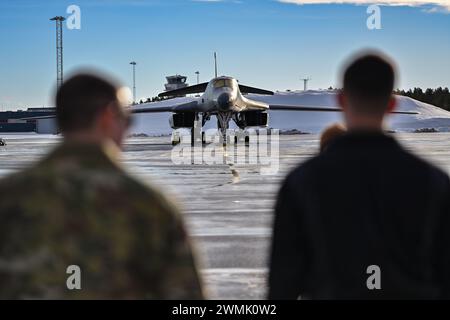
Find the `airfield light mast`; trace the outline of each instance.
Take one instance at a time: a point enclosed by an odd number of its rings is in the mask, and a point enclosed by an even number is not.
[[[130,65],[132,65],[133,71],[133,104],[136,104],[136,93],[135,76],[135,68],[137,63],[134,61],[130,62]]]
[[[199,84],[199,76],[200,72],[198,71],[195,72],[195,73],[197,76],[197,84]]]
[[[307,85],[310,80],[312,80],[312,78],[308,77],[306,78],[301,78],[300,81],[301,79],[304,83],[304,91],[307,91]]]
[[[50,21],[55,21],[56,23],[56,51],[57,73],[57,88],[59,89],[62,84],[63,80],[63,33],[62,22],[66,20],[64,17],[60,16],[56,16],[52,18],[51,17]]]
[[[215,68],[215,75],[216,79],[218,75],[217,68],[217,55],[215,51],[214,53]]]

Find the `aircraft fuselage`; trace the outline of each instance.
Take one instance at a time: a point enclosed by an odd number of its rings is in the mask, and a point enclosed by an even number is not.
[[[210,114],[225,113],[237,113],[249,110],[258,110],[263,111],[269,108],[268,104],[251,100],[243,96],[239,89],[239,86],[237,80],[231,77],[219,77],[213,79],[209,82],[205,91],[200,98],[199,105],[199,109]]]

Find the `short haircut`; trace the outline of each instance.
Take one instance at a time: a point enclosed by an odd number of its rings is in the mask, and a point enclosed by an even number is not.
[[[92,127],[98,115],[112,102],[117,101],[117,87],[111,83],[97,76],[89,74],[78,74],[65,81],[59,89],[56,96],[56,113],[59,129],[63,132],[71,132],[88,129]]]
[[[384,113],[388,107],[388,103],[392,95],[395,82],[395,69],[393,63],[390,62],[389,59],[380,54],[374,53],[370,53],[359,57],[350,64],[345,71],[343,80],[344,88],[344,92],[350,99],[359,102],[354,106],[358,108],[357,112],[376,114]]]

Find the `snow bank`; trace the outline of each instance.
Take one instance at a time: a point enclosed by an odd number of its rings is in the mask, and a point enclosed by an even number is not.
[[[434,128],[439,131],[450,131],[450,113],[437,107],[406,97],[398,96],[398,111],[413,111],[419,113],[416,115],[393,115],[389,117],[388,123],[388,127],[393,130],[404,132],[412,131],[423,128]],[[285,130],[297,129],[303,132],[318,133],[325,127],[333,122],[342,121],[341,113],[335,112],[314,112],[292,111],[270,111],[270,118],[269,127]],[[271,104],[301,105],[310,106],[337,107],[336,91],[324,90],[311,90],[307,91],[279,92],[272,96],[256,95],[248,95],[249,98]],[[167,134],[171,132],[167,113],[156,113],[154,114],[139,114],[134,116],[135,122],[131,129],[130,133],[143,133],[151,135]],[[136,106],[136,108],[144,106],[153,106],[158,107],[181,103],[194,100],[192,97],[186,97],[152,103]],[[205,128],[216,128],[216,122],[213,117],[207,124]]]

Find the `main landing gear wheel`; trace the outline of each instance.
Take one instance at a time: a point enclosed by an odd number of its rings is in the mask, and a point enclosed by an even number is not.
[[[205,132],[202,131],[202,144],[205,145],[206,143],[206,136]]]
[[[250,137],[248,132],[244,131],[238,131],[236,135],[235,133],[234,140],[235,144],[237,144],[239,142],[244,142],[247,147],[249,144]]]
[[[181,143],[181,136],[179,132],[175,130],[175,131],[172,132],[171,141],[172,146],[175,146]]]

